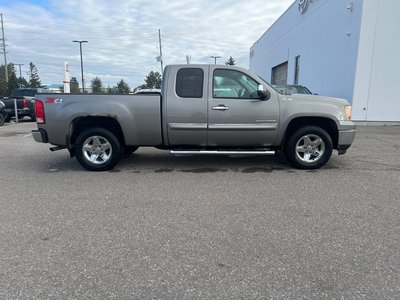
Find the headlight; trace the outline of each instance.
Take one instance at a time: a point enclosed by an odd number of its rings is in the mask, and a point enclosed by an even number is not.
[[[0,109],[4,107],[5,107],[5,106],[4,102],[0,100]]]
[[[350,121],[351,119],[351,105],[346,105],[345,108],[345,120]]]

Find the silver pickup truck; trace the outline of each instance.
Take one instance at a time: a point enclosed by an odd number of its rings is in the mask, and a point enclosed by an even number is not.
[[[295,168],[312,169],[322,167],[330,158],[334,148],[343,155],[355,139],[356,128],[351,119],[351,107],[346,100],[310,95],[282,95],[261,78],[249,71],[238,67],[215,65],[169,65],[164,70],[161,95],[94,95],[40,94],[36,95],[36,118],[38,129],[31,132],[35,141],[54,145],[50,150],[68,149],[72,157],[75,155],[80,164],[88,170],[101,171],[112,169],[124,154],[128,155],[141,146],[150,146],[167,150],[172,154],[236,154],[273,155],[278,151],[284,153],[287,159]]]

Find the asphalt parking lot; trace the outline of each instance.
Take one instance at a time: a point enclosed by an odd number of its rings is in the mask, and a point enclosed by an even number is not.
[[[0,299],[150,299],[192,298],[233,299],[400,299],[400,126],[359,126],[355,143],[344,156],[334,155],[324,168],[313,171],[294,170],[279,157],[222,157],[208,156],[170,157],[167,152],[144,148],[122,161],[113,171],[98,173],[85,171],[65,150],[50,153],[49,145],[34,142],[30,134],[36,123],[24,122],[0,127]]]

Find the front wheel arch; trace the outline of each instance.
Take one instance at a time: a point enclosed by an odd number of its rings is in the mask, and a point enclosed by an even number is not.
[[[315,126],[324,129],[330,136],[332,140],[334,150],[338,148],[338,127],[336,122],[332,119],[327,117],[305,116],[300,117],[296,117],[291,120],[287,125],[282,139],[281,148],[282,151],[285,151],[287,141],[290,136],[296,131],[300,128],[308,126]]]

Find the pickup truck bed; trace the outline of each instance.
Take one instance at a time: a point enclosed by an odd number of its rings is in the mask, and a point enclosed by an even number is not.
[[[46,127],[46,131],[47,139],[56,145],[63,147],[69,146],[68,138],[65,133],[78,130],[91,124],[90,126],[101,126],[107,124],[110,126],[118,126],[125,145],[157,146],[162,144],[161,117],[161,95],[86,95],[82,97],[77,97],[77,95],[65,94],[40,94],[39,98],[46,99],[46,123],[53,124],[58,124],[61,126],[52,126]],[[74,110],[77,104],[80,108],[79,111]]]

